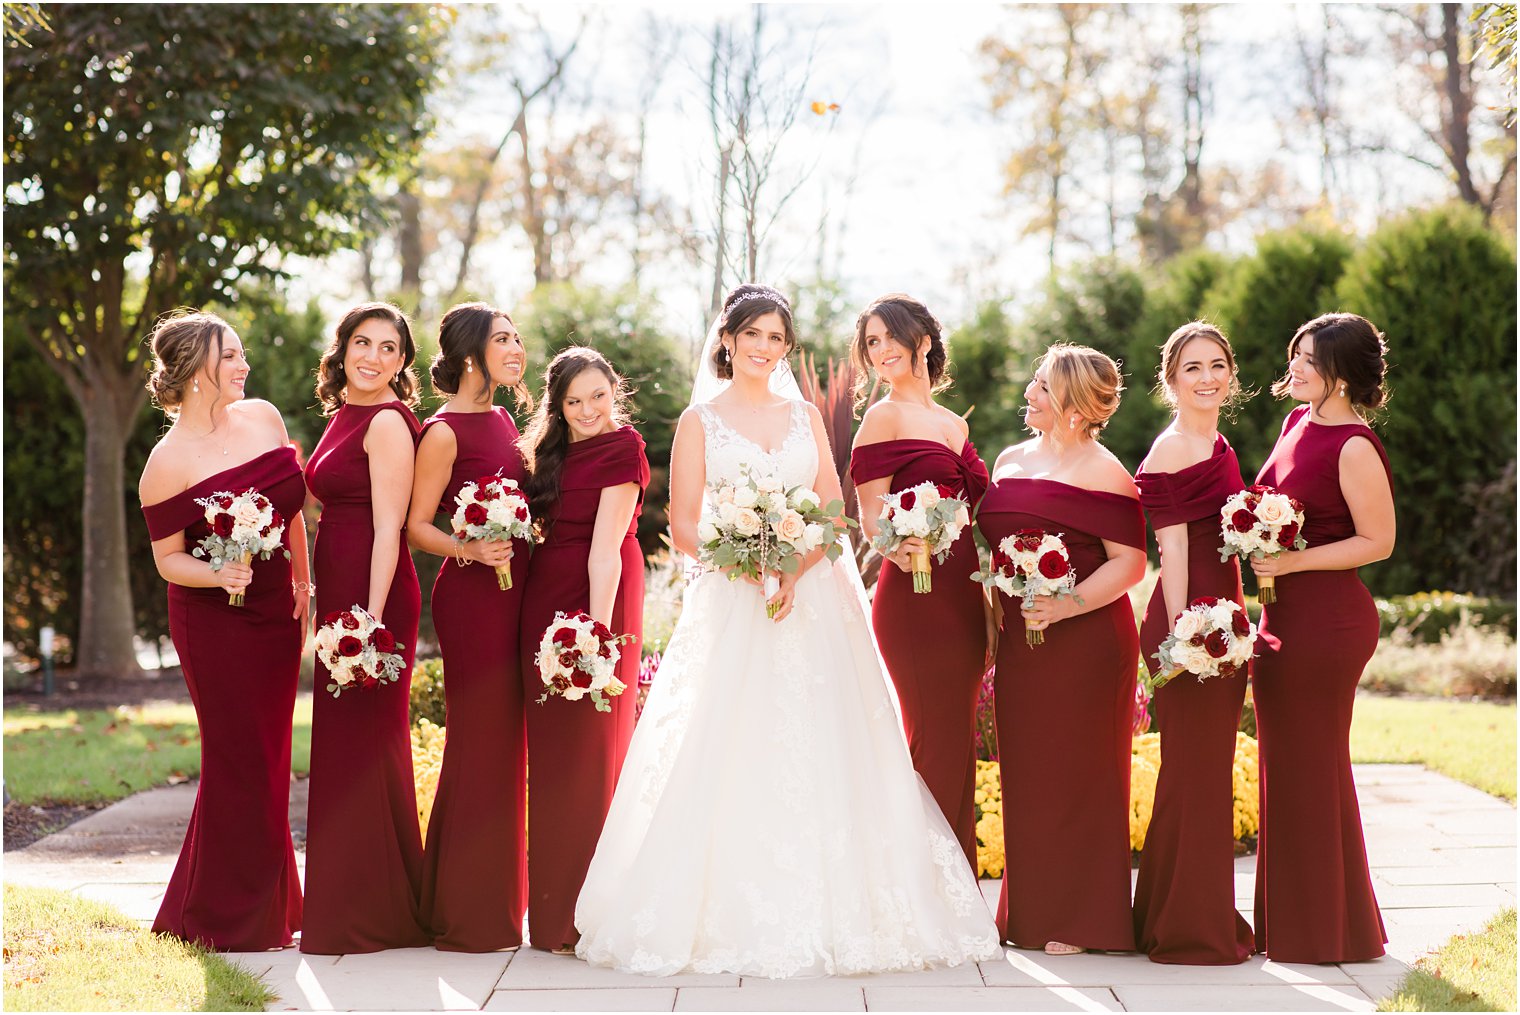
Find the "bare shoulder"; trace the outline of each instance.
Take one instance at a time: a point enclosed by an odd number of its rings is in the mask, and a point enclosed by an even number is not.
[[[229,413],[236,413],[260,430],[267,433],[281,445],[288,439],[283,416],[277,407],[267,400],[244,398],[229,406]]]
[[[799,400],[804,407],[808,415],[810,420],[816,428],[823,428],[823,420],[822,415],[818,408],[812,401],[805,399]]]
[[[1386,479],[1382,457],[1373,443],[1365,434],[1356,434],[1347,439],[1341,447],[1338,462],[1342,474],[1349,474],[1361,481],[1369,481],[1379,478]]]
[[[969,440],[970,435],[969,424],[963,416],[946,406],[936,403],[935,407],[939,415],[951,422],[956,428],[963,440]]]
[[[1099,445],[1085,463],[1082,472],[1084,483],[1089,489],[1116,494],[1138,500],[1138,490],[1130,474],[1123,464],[1111,451]]]
[[[445,419],[437,419],[424,427],[418,446],[418,454],[453,454],[457,447],[457,439],[451,427]]]
[[[1007,447],[998,455],[993,468],[994,476],[1023,462],[1036,442],[1037,438],[1032,438],[1024,442]]]
[[[386,410],[375,413],[366,429],[366,444],[374,441],[390,450],[404,446],[410,447],[412,442],[411,430],[406,421],[398,412]]]
[[[864,414],[854,440],[854,446],[859,447],[891,440],[897,435],[901,416],[900,407],[886,400],[881,400],[869,407]]]
[[[150,452],[139,480],[139,500],[142,505],[156,504],[178,494],[187,488],[180,460],[176,456],[172,445],[166,447],[166,440],[161,439]]]
[[[1158,435],[1144,461],[1143,466],[1148,473],[1175,473],[1205,460],[1209,449],[1204,449],[1201,439],[1177,431],[1169,427]]]

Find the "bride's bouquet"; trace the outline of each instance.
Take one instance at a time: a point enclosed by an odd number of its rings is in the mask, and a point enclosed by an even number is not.
[[[926,545],[923,551],[910,555],[914,593],[932,592],[931,555],[941,564],[970,519],[970,506],[947,486],[926,481],[899,492],[884,495],[878,533],[872,540],[873,547],[884,556],[894,553],[908,537],[922,538]]]
[[[456,498],[456,506],[451,519],[454,536],[465,542],[474,540],[503,541],[514,539],[532,540],[532,522],[526,498],[522,495],[516,482],[499,474],[465,483]],[[495,567],[499,590],[512,589],[512,578],[509,564]]]
[[[194,501],[205,509],[204,518],[211,531],[191,552],[194,557],[207,559],[214,571],[219,571],[228,562],[250,563],[255,554],[267,561],[276,550],[281,550],[287,560],[291,554],[281,546],[286,522],[268,499],[252,487],[239,493],[218,492]],[[229,594],[229,605],[242,606],[245,598],[243,593]]]
[[[843,516],[844,505],[840,499],[823,506],[819,493],[800,485],[788,489],[774,476],[753,477],[746,468],[736,481],[712,485],[698,524],[699,560],[713,569],[728,569],[731,580],[743,575],[762,582],[768,600],[779,586],[777,573],[796,574],[803,556],[822,546],[829,561],[837,560],[842,551],[839,538],[848,527],[859,524]],[[773,617],[776,609],[767,603],[767,615]]]
[[[610,711],[609,698],[621,695],[627,687],[616,676],[616,668],[621,657],[620,646],[633,640],[633,635],[615,636],[607,627],[583,612],[568,614],[559,611],[539,642],[535,660],[545,690],[537,701],[542,704],[552,695],[561,695],[571,702],[589,695],[597,711]]]
[[[1237,555],[1243,559],[1271,557],[1286,550],[1304,549],[1307,544],[1301,532],[1305,520],[1303,505],[1293,498],[1266,485],[1254,485],[1232,495],[1221,508],[1221,562]],[[1275,579],[1271,576],[1257,576],[1258,599],[1263,605],[1275,602]]]
[[[404,657],[396,650],[404,647],[384,625],[356,603],[349,610],[330,612],[316,632],[314,643],[317,658],[326,666],[332,678],[325,689],[338,698],[343,690],[358,688],[366,689],[398,680],[404,667]]]
[[[1030,596],[1074,596],[1076,579],[1070,563],[1067,549],[1059,534],[1051,534],[1039,529],[1023,529],[1003,538],[991,552],[990,564],[986,572],[978,571],[970,576],[987,588],[995,588],[1007,595],[1022,598]],[[1032,647],[1044,643],[1043,631],[1026,627],[1026,643]]]
[[[1195,674],[1200,681],[1208,677],[1236,675],[1253,655],[1257,633],[1243,607],[1232,600],[1207,596],[1194,599],[1178,616],[1168,637],[1162,642],[1156,655],[1160,671],[1150,684],[1154,690],[1184,672]]]

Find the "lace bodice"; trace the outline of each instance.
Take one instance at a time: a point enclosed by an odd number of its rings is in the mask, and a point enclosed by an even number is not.
[[[793,400],[788,432],[780,447],[767,451],[726,423],[710,403],[700,403],[696,405],[704,430],[706,483],[709,490],[717,483],[736,480],[747,466],[753,476],[774,475],[788,488],[799,485],[814,486],[820,464],[804,401]]]

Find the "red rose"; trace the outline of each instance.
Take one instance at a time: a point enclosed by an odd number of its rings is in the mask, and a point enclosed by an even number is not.
[[[592,676],[578,669],[572,671],[570,678],[571,683],[576,687],[589,689],[592,681]]]
[[[1219,673],[1220,677],[1230,677],[1235,675],[1237,671],[1237,666],[1233,663],[1228,662],[1220,664]]]
[[[991,556],[991,564],[994,571],[1005,572],[1012,564],[1012,558],[1008,555],[999,549],[993,549]]]
[[[936,484],[936,489],[939,495],[943,499],[955,498],[957,495],[953,488],[945,484]]]
[[[268,538],[274,528],[273,524],[264,526],[260,531],[260,536],[263,538]]]
[[[344,629],[351,630],[357,630],[360,626],[360,622],[353,612],[345,610],[340,612],[338,616],[341,625]]]
[[[613,646],[610,642],[605,642],[598,648],[598,655],[604,659],[611,659]]]
[[[903,511],[912,510],[916,503],[916,494],[911,490],[907,490],[902,493],[900,499],[900,505]]]
[[[1244,637],[1248,635],[1250,630],[1249,620],[1243,610],[1234,614],[1232,620],[1232,632],[1238,637]]]
[[[1194,599],[1189,603],[1189,607],[1196,607],[1200,606],[1211,607],[1221,602],[1218,597],[1208,596],[1201,596]]]
[[[1274,488],[1268,485],[1260,484],[1254,484],[1245,488],[1246,492],[1257,498],[1264,494],[1276,492]]]
[[[593,620],[593,632],[599,639],[606,640],[610,640],[613,636],[611,630],[600,622]]]
[[[555,689],[562,692],[571,686],[568,678],[562,675],[555,675],[551,680],[551,686]]]
[[[1044,538],[1045,534],[1043,530],[1033,529],[1017,530],[1014,535],[1016,549],[1029,552],[1037,551]]]
[[[323,626],[328,626],[337,623],[340,619],[341,615],[338,611],[333,611],[326,615],[323,621]]]
[[[278,527],[284,525],[284,520],[281,514],[277,511],[271,510],[271,527]]]
[[[230,509],[233,503],[233,498],[229,495],[224,495],[214,498],[214,502],[217,507],[225,510]]]
[[[473,525],[482,525],[486,523],[488,519],[488,513],[486,508],[482,504],[476,503],[469,503],[465,509],[465,519],[468,524]]]
[[[1223,631],[1215,630],[1207,634],[1204,639],[1204,647],[1210,656],[1217,659],[1225,656],[1228,651],[1228,638]]]
[[[1205,640],[1203,634],[1196,634],[1191,638],[1189,640],[1188,644],[1195,646],[1203,646]]]
[[[384,627],[379,627],[373,633],[371,637],[372,644],[382,653],[391,653],[396,647],[396,640],[393,634]]]
[[[226,538],[232,535],[235,522],[232,515],[225,513],[218,513],[213,517],[211,527],[215,535]]]
[[[576,632],[572,628],[564,627],[555,632],[552,640],[554,644],[562,646],[566,648],[573,648],[577,638]]]
[[[1284,524],[1279,531],[1277,538],[1278,543],[1285,549],[1292,549],[1299,533],[1299,527],[1297,523],[1291,521]]]
[[[1057,579],[1066,575],[1070,569],[1067,561],[1057,551],[1049,551],[1039,558],[1038,565],[1040,573],[1048,579]]]
[[[559,653],[558,660],[562,667],[573,669],[578,661],[578,653],[571,651],[563,651]]]
[[[487,502],[497,500],[500,496],[499,490],[495,487],[482,484],[479,488],[477,495],[478,501]]]
[[[363,649],[363,644],[358,638],[351,635],[345,635],[340,640],[338,644],[338,652],[340,656],[347,657],[351,657],[359,655]]]
[[[1237,509],[1230,519],[1231,526],[1238,532],[1248,532],[1257,525],[1255,516],[1251,511],[1244,509]]]
[[[525,522],[528,520],[529,514],[526,506],[520,504],[515,507],[514,512],[518,521]]]

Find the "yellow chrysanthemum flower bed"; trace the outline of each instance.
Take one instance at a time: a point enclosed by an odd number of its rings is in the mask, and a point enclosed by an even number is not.
[[[1002,816],[1002,796],[997,762],[978,761],[975,794],[978,849],[978,876],[999,877],[1003,873],[1005,862]],[[1129,828],[1131,849],[1142,850],[1153,811],[1157,777],[1160,766],[1160,733],[1151,733],[1134,738],[1132,743]],[[1237,840],[1256,833],[1259,825],[1257,741],[1245,733],[1237,733],[1232,777],[1234,790],[1234,835]]]
[[[411,729],[411,752],[420,828],[422,837],[426,839],[428,820],[432,809],[442,765],[447,730],[422,717]]]

